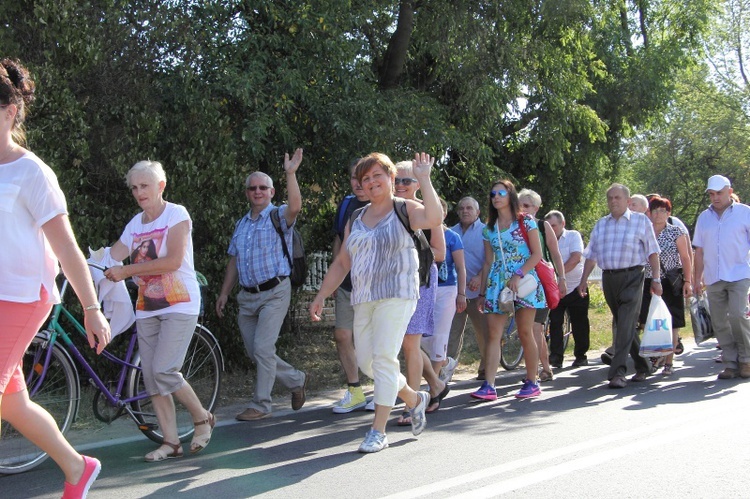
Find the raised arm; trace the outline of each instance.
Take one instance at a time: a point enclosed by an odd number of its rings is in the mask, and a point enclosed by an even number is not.
[[[441,226],[442,222],[442,208],[440,204],[438,196],[431,182],[430,176],[432,167],[434,163],[434,159],[425,153],[418,153],[412,163],[413,173],[419,182],[423,200],[423,204],[411,200],[407,200],[407,208],[410,224],[413,229],[432,229]]]
[[[296,176],[296,172],[303,158],[303,148],[298,148],[290,159],[289,153],[285,153],[283,168],[286,175],[288,200],[287,198],[287,208],[284,213],[288,227],[293,224],[302,207],[302,199],[299,185]]]

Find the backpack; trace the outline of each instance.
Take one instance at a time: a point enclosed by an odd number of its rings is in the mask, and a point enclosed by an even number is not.
[[[300,234],[295,227],[292,229],[293,233],[293,243],[292,254],[291,256],[281,227],[279,213],[279,208],[274,208],[270,214],[271,221],[282,242],[282,249],[291,267],[290,280],[292,286],[299,287],[305,283],[307,276],[307,265],[303,242]]]
[[[418,253],[419,263],[419,278],[421,287],[429,287],[430,283],[430,270],[434,260],[434,256],[429,241],[431,233],[430,229],[424,230],[419,229],[415,231],[410,226],[406,201],[399,198],[394,198],[394,210],[402,224],[411,236],[413,240]]]

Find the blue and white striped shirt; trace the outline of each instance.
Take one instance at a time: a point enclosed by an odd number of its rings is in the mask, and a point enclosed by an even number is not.
[[[276,208],[272,203],[259,214],[256,220],[252,220],[250,211],[236,223],[235,230],[228,251],[228,255],[236,257],[240,285],[246,287],[254,287],[278,276],[287,276],[292,272],[288,261],[284,254],[280,238],[276,231],[270,216],[271,211]],[[288,206],[283,204],[279,209],[280,226],[284,234],[289,252],[293,247],[293,232],[287,224],[284,214]]]

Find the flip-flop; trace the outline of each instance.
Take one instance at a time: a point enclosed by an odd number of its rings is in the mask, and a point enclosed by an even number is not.
[[[436,412],[440,407],[442,400],[446,397],[450,390],[450,388],[446,382],[445,388],[435,397],[431,397],[429,404],[425,412],[426,414],[430,414]]]
[[[397,421],[397,426],[411,426],[412,421],[411,420],[411,416],[409,411],[404,411]]]

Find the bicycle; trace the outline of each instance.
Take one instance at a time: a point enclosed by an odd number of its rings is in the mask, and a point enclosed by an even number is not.
[[[501,347],[500,364],[507,370],[513,370],[517,368],[523,358],[523,349],[516,325],[514,314],[509,319],[508,324],[501,340]],[[563,338],[564,350],[567,349],[569,338],[572,332],[567,310],[564,315],[563,330]],[[545,324],[545,337],[548,344],[550,339],[549,332],[550,323],[548,318]]]
[[[24,355],[23,366],[30,398],[50,413],[64,435],[76,419],[80,403],[81,381],[73,359],[83,368],[84,374],[97,391],[93,398],[93,411],[96,418],[108,424],[124,414],[128,415],[146,437],[159,444],[163,443],[163,437],[159,430],[155,414],[150,411],[151,401],[143,386],[135,325],[121,335],[129,335],[126,353],[121,357],[104,350],[101,355],[120,369],[115,381],[103,381],[74,344],[72,336],[87,336],[84,328],[62,302],[54,306],[44,329],[38,333]],[[196,326],[182,369],[183,374],[207,409],[212,413],[216,407],[224,364],[221,348],[213,334],[199,322]],[[49,456],[5,423],[0,432],[0,474],[13,474],[27,471],[42,463]],[[175,400],[179,440],[187,441],[194,432],[193,420],[188,411]],[[74,327],[74,333],[68,333],[60,322],[63,318]],[[64,279],[61,288],[61,298],[65,295],[69,283]]]

